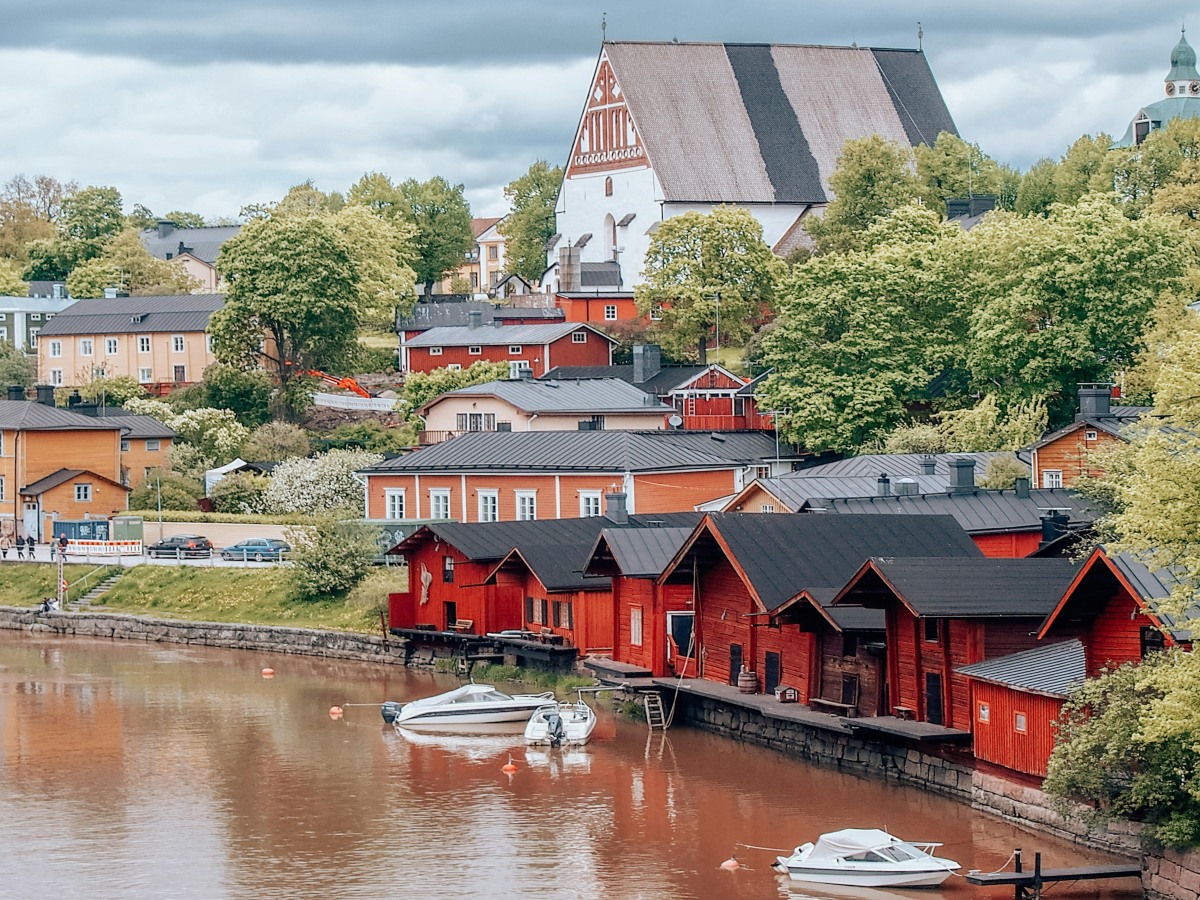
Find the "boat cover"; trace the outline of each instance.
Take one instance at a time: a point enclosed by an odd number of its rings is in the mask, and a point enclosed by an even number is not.
[[[845,829],[821,835],[808,857],[809,860],[824,859],[833,859],[864,852],[902,842],[886,832],[876,829]]]

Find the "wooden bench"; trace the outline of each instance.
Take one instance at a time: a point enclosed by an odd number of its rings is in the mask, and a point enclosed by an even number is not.
[[[848,717],[857,717],[858,713],[856,706],[822,698],[810,698],[809,704],[814,710],[828,712]]]
[[[450,628],[451,631],[462,633],[470,633],[473,628],[473,620],[467,619],[457,619]]]

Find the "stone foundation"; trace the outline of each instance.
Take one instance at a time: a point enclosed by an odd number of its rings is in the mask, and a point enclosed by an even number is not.
[[[55,635],[97,637],[197,645],[233,649],[312,656],[404,665],[407,642],[390,638],[385,646],[382,636],[312,629],[155,619],[108,613],[39,613],[31,609],[0,607],[0,629],[31,631]]]
[[[1176,853],[1165,850],[1160,856],[1147,856],[1143,866],[1143,886],[1148,900],[1193,900],[1200,895],[1200,851],[1185,853]]]

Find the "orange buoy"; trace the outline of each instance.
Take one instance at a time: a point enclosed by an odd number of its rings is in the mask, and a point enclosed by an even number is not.
[[[508,762],[502,767],[502,771],[509,774],[515,773],[517,770],[517,766],[513,763],[511,755],[510,757],[509,755]]]
[[[273,678],[275,674],[275,670],[272,668],[263,668],[261,673],[263,678]]]
[[[734,871],[740,869],[741,866],[735,855],[731,855],[731,857],[720,864],[720,869],[727,871]]]
[[[335,705],[329,709],[329,715],[331,719],[337,720],[342,718],[344,714],[343,708]]]

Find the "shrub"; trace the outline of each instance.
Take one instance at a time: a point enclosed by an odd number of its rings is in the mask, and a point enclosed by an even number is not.
[[[241,455],[247,460],[276,462],[293,457],[306,457],[311,450],[309,438],[306,432],[298,426],[287,422],[270,422],[256,428],[242,448]]]
[[[110,406],[122,406],[130,400],[145,397],[145,389],[131,376],[96,377],[91,383],[78,388],[79,396],[87,402]]]
[[[196,510],[199,498],[203,496],[202,483],[168,470],[157,469],[150,472],[141,486],[130,493],[129,498],[130,507],[136,509],[157,510],[161,495],[161,508],[167,510]]]
[[[379,530],[359,522],[341,522],[322,519],[311,528],[290,528],[284,533],[292,546],[292,597],[297,600],[310,601],[334,598],[345,594],[367,577],[372,561],[378,552],[377,539]]]
[[[994,458],[989,462],[983,477],[979,483],[980,487],[990,490],[1003,490],[1015,488],[1016,479],[1020,477],[1030,478],[1030,467],[1019,460],[1015,455],[1006,454]]]
[[[204,405],[215,408],[232,410],[243,426],[253,429],[267,422],[270,418],[269,405],[273,388],[270,377],[263,371],[246,371],[223,365],[212,365],[205,370],[201,384],[204,398]]]
[[[215,485],[210,495],[217,512],[248,515],[262,513],[265,509],[265,496],[270,484],[270,479],[250,471],[239,471],[228,474]]]

